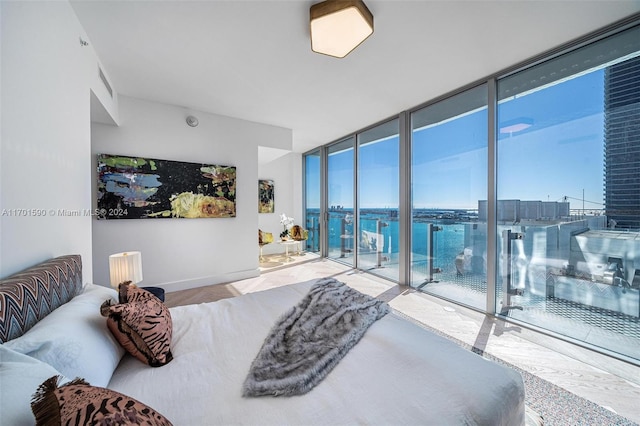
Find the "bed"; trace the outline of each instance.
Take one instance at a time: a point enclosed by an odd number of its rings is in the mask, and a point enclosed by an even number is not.
[[[276,321],[307,294],[314,281],[304,282],[215,302],[171,308],[171,360],[161,367],[151,367],[125,351],[106,326],[105,318],[100,315],[100,304],[107,298],[117,299],[116,290],[91,284],[82,285],[80,256],[72,255],[45,262],[43,267],[57,270],[57,280],[71,282],[64,291],[42,284],[56,274],[42,274],[42,264],[24,271],[17,280],[12,276],[0,282],[0,360],[1,424],[34,424],[29,405],[30,397],[43,380],[55,374],[68,378],[82,377],[92,386],[106,388],[134,399],[160,413],[174,425],[346,425],[357,424],[384,425],[439,424],[519,425],[525,422],[524,387],[522,377],[516,371],[483,358],[391,312],[372,324],[361,339],[320,383],[305,395],[242,397],[242,387],[252,362]],[[17,305],[43,305],[42,300],[55,301],[46,314],[25,314],[18,320]],[[60,303],[63,291],[72,297]],[[5,398],[10,385],[11,398]],[[14,301],[22,296],[22,303]]]

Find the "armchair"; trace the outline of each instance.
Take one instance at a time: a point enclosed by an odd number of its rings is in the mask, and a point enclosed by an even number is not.
[[[308,239],[308,231],[298,225],[294,225],[290,230],[290,234],[292,239],[298,242],[297,249],[298,247],[297,253],[295,253],[299,256],[301,255],[301,251],[300,247],[302,243],[302,241],[304,241]]]
[[[273,242],[273,234],[268,232],[264,232],[259,229],[258,232],[258,242],[260,250],[260,255],[259,259],[260,263],[266,262],[262,252],[263,246],[269,244]]]

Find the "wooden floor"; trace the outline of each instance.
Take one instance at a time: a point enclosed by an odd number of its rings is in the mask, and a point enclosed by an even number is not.
[[[304,256],[283,259],[278,255],[269,256],[261,266],[261,276],[251,279],[176,292],[166,294],[166,303],[170,306],[207,302],[232,297],[317,278],[333,276],[364,293],[384,299],[395,309],[468,344],[473,345],[493,355],[640,424],[640,367],[627,363],[532,330],[509,323],[434,297],[372,276],[308,253]]]

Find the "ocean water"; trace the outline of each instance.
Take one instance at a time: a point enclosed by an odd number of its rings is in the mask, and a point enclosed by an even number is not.
[[[428,240],[427,235],[429,223],[437,226],[442,229],[434,233],[433,241],[434,247],[434,266],[440,268],[444,271],[455,271],[455,257],[465,249],[465,233],[469,222],[457,222],[449,218],[445,219],[435,217],[430,219],[421,217],[414,220],[412,231],[412,248],[413,264],[418,265],[426,262]],[[360,231],[366,231],[377,235],[378,228],[385,241],[382,252],[390,258],[391,263],[397,262],[397,256],[399,252],[399,223],[397,217],[397,210],[385,210],[381,209],[372,211],[362,210],[360,218]],[[353,242],[352,235],[358,235],[358,242],[362,236],[362,232],[354,232],[352,219],[353,215],[350,209],[337,212],[333,211],[329,213],[329,252],[339,250],[343,243],[349,250]],[[308,222],[307,227],[310,232],[310,237],[307,243],[309,250],[318,251],[318,211],[307,211]],[[379,221],[387,225],[378,227]]]

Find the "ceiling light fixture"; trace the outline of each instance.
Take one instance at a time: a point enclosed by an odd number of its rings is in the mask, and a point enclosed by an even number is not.
[[[327,0],[310,7],[310,14],[311,47],[314,52],[336,57],[342,59],[373,33],[373,16],[362,0]]]

